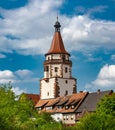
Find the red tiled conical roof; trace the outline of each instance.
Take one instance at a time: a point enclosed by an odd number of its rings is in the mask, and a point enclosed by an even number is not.
[[[60,28],[61,26],[59,22],[57,21],[55,25],[54,24],[55,30],[55,31],[51,45],[50,49],[49,50],[47,54],[46,52],[46,55],[51,54],[57,54],[61,53],[64,54],[68,54],[69,56],[69,54],[65,49],[62,38],[60,32]]]

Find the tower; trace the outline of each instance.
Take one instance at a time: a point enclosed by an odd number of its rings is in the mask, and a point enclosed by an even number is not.
[[[58,97],[68,95],[72,95],[70,94],[76,93],[76,79],[72,77],[72,63],[70,59],[70,55],[65,49],[61,35],[60,31],[60,27],[61,27],[60,23],[57,17],[57,20],[54,26],[55,28],[55,30],[53,38],[50,49],[49,50],[45,55],[44,68],[44,78],[40,80],[40,95],[41,99],[49,99]]]

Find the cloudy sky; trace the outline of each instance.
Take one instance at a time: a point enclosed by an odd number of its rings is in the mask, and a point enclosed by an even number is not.
[[[14,91],[18,94],[22,92],[33,93],[39,93],[39,81],[43,76],[43,63],[45,59],[44,54],[48,52],[52,39],[54,32],[54,28],[53,26],[56,20],[57,13],[61,24],[61,32],[66,50],[71,54],[71,59],[73,63],[73,76],[77,78],[77,90],[97,91],[97,89],[106,90],[115,89],[115,31],[115,0],[98,0],[94,1],[84,0],[0,0],[0,84],[11,82]]]

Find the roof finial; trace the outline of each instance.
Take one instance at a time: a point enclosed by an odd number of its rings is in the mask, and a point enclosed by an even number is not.
[[[57,22],[58,20],[58,12],[57,14]]]
[[[57,20],[54,26],[55,27],[55,31],[58,32],[60,31],[60,28],[61,26],[58,20],[58,13],[57,16]]]

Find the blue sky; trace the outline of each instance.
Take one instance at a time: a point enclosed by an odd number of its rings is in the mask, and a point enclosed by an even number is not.
[[[56,17],[58,13],[60,23],[62,24],[61,32],[66,50],[71,54],[71,59],[73,63],[72,69],[73,73],[73,76],[77,78],[77,90],[80,91],[97,91],[97,89],[106,90],[112,89],[115,90],[115,39],[114,41],[115,33],[115,0],[100,0],[96,1],[82,0],[0,0],[0,83],[8,83],[10,80],[14,90],[18,95],[22,92],[33,93],[39,93],[39,81],[43,76],[43,63],[45,59],[44,54],[47,53],[51,43],[54,32],[54,28],[53,26],[56,20]]]

